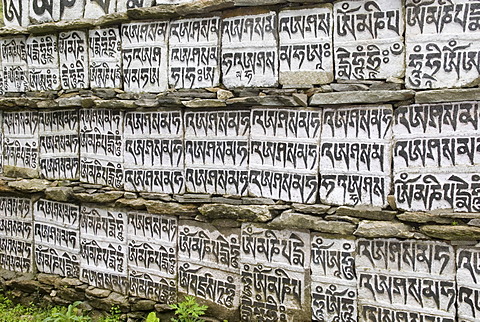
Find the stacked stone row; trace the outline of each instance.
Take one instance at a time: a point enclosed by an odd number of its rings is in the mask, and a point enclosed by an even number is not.
[[[221,310],[221,317],[235,320],[250,321],[268,318],[280,321],[306,321],[311,319],[321,321],[377,321],[379,317],[392,316],[420,320],[454,321],[457,317],[464,321],[474,321],[480,312],[476,303],[480,286],[476,264],[480,255],[480,249],[470,246],[453,246],[445,242],[418,240],[377,239],[339,239],[304,230],[274,229],[260,224],[244,223],[240,227],[222,228],[206,223],[170,216],[103,208],[87,204],[77,205],[41,199],[35,202],[20,197],[0,197],[0,268],[24,273],[35,271],[78,279],[92,286],[163,303],[176,303],[180,294],[189,294],[207,301],[213,310]]]
[[[233,13],[202,18],[125,23],[118,27],[98,28],[87,31],[79,30],[57,34],[6,37],[0,40],[4,92],[94,88],[121,88],[129,92],[163,92],[170,88],[208,88],[222,84],[227,87],[271,87],[279,84],[288,87],[311,86],[335,81],[380,79],[405,84],[407,88],[418,89],[475,86],[480,73],[478,65],[478,29],[474,6],[465,0],[460,1],[455,6],[439,1],[428,2],[391,0],[341,1],[307,8],[270,11],[258,9],[252,16]],[[86,8],[97,3],[88,0]]]

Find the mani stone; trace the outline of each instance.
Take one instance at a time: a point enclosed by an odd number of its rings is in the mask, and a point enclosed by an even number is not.
[[[360,222],[357,229],[353,234],[358,237],[375,238],[393,237],[398,238],[413,238],[417,235],[413,231],[413,227],[412,227],[400,222],[388,221],[375,221],[365,220]]]
[[[266,222],[272,219],[272,215],[269,210],[268,206],[262,205],[238,205],[216,204],[207,204],[209,205],[204,205],[198,208],[199,212],[204,216],[209,219],[231,219],[238,220],[242,222]]]
[[[445,89],[439,90],[421,91],[416,93],[415,98],[415,102],[419,104],[422,103],[432,103],[445,102],[468,101],[473,101],[480,100],[480,88],[473,88],[471,89]]]
[[[480,240],[480,228],[471,226],[443,225],[426,225],[420,227],[420,231],[426,235],[435,238],[447,240],[461,240],[465,241],[476,240]]]
[[[393,211],[389,211],[383,210],[379,207],[361,206],[353,207],[341,206],[336,209],[336,215],[341,216],[346,216],[362,218],[374,220],[393,220],[397,213]]]
[[[353,104],[358,104],[362,103],[366,104],[383,103],[398,101],[402,101],[411,99],[415,96],[415,92],[411,90],[390,91],[384,90],[380,90],[376,91],[359,91],[341,92],[319,93],[313,95],[310,101],[310,105],[321,106],[330,105]]]
[[[355,231],[356,225],[347,222],[335,221],[327,221],[315,216],[296,213],[289,211],[285,211],[279,216],[272,220],[272,221],[269,225],[275,228],[283,228],[288,227],[289,229],[293,228],[300,229],[309,229],[324,233],[336,234],[345,235],[351,235]]]

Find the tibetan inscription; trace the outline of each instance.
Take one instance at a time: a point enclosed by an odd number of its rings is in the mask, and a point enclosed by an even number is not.
[[[123,12],[129,9],[137,8],[150,7],[156,4],[160,4],[158,3],[159,1],[157,0],[117,0],[117,12]]]
[[[396,202],[401,209],[425,211],[439,209],[450,209],[463,212],[478,212],[480,208],[480,197],[477,191],[480,186],[480,175],[478,175],[478,166],[480,162],[480,137],[478,124],[480,117],[480,108],[478,102],[456,102],[452,103],[413,105],[399,107],[395,111],[394,140],[394,179]]]
[[[25,273],[33,271],[33,235],[32,231],[33,219],[30,199],[13,197],[0,197],[0,268],[12,271]]]
[[[390,192],[391,172],[390,157],[392,133],[392,117],[393,111],[391,105],[381,105],[379,106],[368,106],[337,108],[325,108],[323,112],[320,154],[320,172],[321,176],[320,191],[320,198],[323,203],[339,205],[364,205],[385,206],[387,202],[387,196]]]
[[[165,91],[168,87],[168,81],[165,76],[167,73],[167,44],[168,22],[143,22],[123,24],[121,27],[124,89],[130,92],[152,92],[156,93]]]
[[[3,15],[5,26],[10,27],[19,27],[17,26],[27,27],[29,24],[29,0],[3,0]]]
[[[333,50],[332,35],[333,29],[332,6],[329,4],[320,7],[297,10],[284,10],[279,13],[279,82],[284,85],[315,84],[325,84],[333,81]]]
[[[92,19],[96,19],[108,14],[115,13],[117,7],[117,0],[86,0],[84,12],[84,18]],[[119,0],[118,2],[125,1],[130,1],[128,0]]]
[[[37,268],[39,272],[51,274],[57,274],[64,277],[78,278],[80,271],[80,233],[79,229],[80,219],[80,208],[76,205],[63,203],[46,200],[41,199],[34,204],[34,210],[35,224],[34,229],[35,251],[35,259]]]
[[[27,55],[29,88],[33,91],[41,91],[56,90],[60,88],[59,69],[58,70],[59,62],[57,39],[57,35],[48,35],[44,36],[29,36],[27,39]]]
[[[79,131],[79,114],[78,110],[57,110],[53,111],[39,111],[39,138],[40,160],[40,170],[42,177],[49,179],[69,179],[73,180],[78,179],[79,171],[79,150],[80,146]]]
[[[197,193],[228,194],[246,196],[248,191],[248,141],[250,130],[250,111],[244,110],[236,110],[232,111],[198,111],[185,113],[185,141],[186,187],[187,191]]]
[[[122,83],[121,70],[121,42],[120,33],[118,28],[104,28],[102,29],[93,29],[89,31],[89,47],[90,83],[92,88],[113,88],[120,87]]]
[[[369,1],[365,0],[355,1],[350,0],[346,1],[339,1],[334,3],[334,24],[335,64],[336,78],[352,80],[359,79],[385,79],[391,77],[401,78],[404,74],[404,65],[405,49],[403,36],[404,30],[404,6],[402,0],[381,0]]]
[[[4,168],[8,166],[29,169],[28,174],[29,177],[38,177],[39,162],[38,131],[38,112],[34,111],[19,111],[17,112],[4,112],[3,122],[4,136],[3,146]]]
[[[407,50],[405,83],[408,88],[418,89],[475,86],[480,78],[480,66],[478,62],[480,58],[480,45],[478,41],[480,34],[479,5],[477,1],[461,0],[448,1],[438,0],[406,0],[406,46]]]
[[[291,109],[277,108],[267,109],[253,108],[251,116],[251,123],[249,189],[251,194],[255,196],[304,203],[313,203],[317,200],[318,182],[319,143],[321,124],[321,112],[313,110]]]
[[[0,38],[0,43],[1,63],[3,74],[3,92],[23,92],[27,91],[29,82],[28,77],[26,36],[15,36],[17,37],[4,38]]]
[[[77,89],[88,88],[90,84],[89,81],[89,60],[87,38],[86,32],[82,31],[69,31],[67,32],[61,32],[58,37],[59,65],[59,69],[60,81],[62,89]]]
[[[125,189],[129,191],[138,191],[182,194],[185,188],[184,182],[183,131],[182,114],[180,110],[170,110],[168,111],[142,112],[129,112],[125,113],[124,154],[125,180]]]
[[[431,321],[454,322],[456,314],[456,308],[455,255],[452,246],[442,242],[409,240],[403,241],[392,239],[377,239],[373,240],[359,239],[357,243],[357,254],[355,262],[358,282],[359,321],[382,321],[384,316],[392,316],[392,321]]]
[[[220,17],[188,19],[172,21],[171,25],[169,42],[170,46],[169,55],[169,83],[176,88],[197,88],[214,87],[218,85],[220,74],[219,64],[220,48],[219,41]]]
[[[458,317],[458,321],[465,322],[472,322],[477,321],[480,317],[480,282],[479,278],[480,272],[480,249],[477,247],[459,247],[457,250],[457,285],[458,295],[457,299]]]
[[[90,0],[30,0],[30,18],[31,22],[36,24],[48,22],[53,21],[66,20],[79,19],[83,18],[84,10],[86,4],[85,2]]]
[[[83,109],[80,113],[81,118],[80,125],[80,177],[81,181],[89,183],[107,185],[115,188],[119,188],[123,187],[123,116],[123,111],[100,109]]]
[[[263,14],[225,18],[222,22],[222,72],[223,84],[228,87],[276,86],[278,78],[278,68],[277,63],[278,51],[276,35],[277,31],[277,16],[275,12],[271,12]]]

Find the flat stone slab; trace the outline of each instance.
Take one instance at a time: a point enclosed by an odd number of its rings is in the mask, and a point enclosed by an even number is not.
[[[309,105],[318,106],[350,104],[369,103],[382,103],[408,100],[414,98],[415,92],[411,90],[401,90],[399,91],[364,91],[342,92],[320,93],[314,94],[311,98]]]
[[[480,88],[472,88],[470,89],[444,89],[440,90],[420,91],[415,94],[415,103],[431,103],[446,102],[465,101],[469,101],[480,100]]]

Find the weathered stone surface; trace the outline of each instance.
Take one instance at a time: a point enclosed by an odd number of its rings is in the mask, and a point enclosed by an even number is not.
[[[209,204],[201,206],[197,209],[201,214],[210,219],[234,219],[243,222],[266,222],[272,219],[272,215],[269,210],[267,206],[259,205],[237,205],[215,204]]]
[[[232,98],[226,101],[227,105],[232,107],[239,106],[296,106],[300,106],[300,104],[296,102],[294,98],[290,96],[283,96],[270,95],[266,96],[255,96]]]
[[[333,91],[337,92],[356,91],[365,91],[369,90],[369,86],[368,86],[364,84],[356,84],[338,83],[332,83],[330,85],[333,90]]]
[[[45,195],[47,199],[48,199],[65,202],[69,200],[72,196],[73,192],[73,188],[71,187],[49,187],[45,189]]]
[[[320,204],[310,204],[312,205],[297,203],[293,203],[292,205],[293,209],[299,212],[313,214],[318,215],[322,215],[327,213],[327,212],[331,207],[332,206]]]
[[[269,225],[273,227],[280,228],[286,227],[300,229],[309,229],[320,232],[327,233],[346,235],[351,235],[355,231],[356,225],[347,222],[335,221],[327,221],[315,216],[301,214],[289,211],[285,211],[279,216],[272,220],[272,221]]]
[[[222,100],[218,99],[196,99],[188,101],[183,101],[182,103],[185,107],[194,108],[202,108],[223,107],[227,107],[226,103]]]
[[[52,184],[51,183],[51,182],[47,180],[39,179],[34,179],[26,180],[28,179],[24,179],[22,180],[9,182],[8,185],[13,188],[20,191],[30,193],[35,192],[39,192],[43,191]]]
[[[131,199],[127,198],[123,198],[116,200],[115,205],[119,207],[125,207],[140,210],[146,209],[146,206],[147,200],[140,198]]]
[[[133,311],[150,311],[154,309],[156,302],[151,300],[137,300],[132,304],[131,309]]]
[[[94,298],[104,298],[109,296],[112,292],[112,291],[104,289],[96,288],[91,286],[87,288],[85,292],[87,296],[90,296]]]
[[[93,105],[97,108],[118,109],[134,109],[137,107],[135,101],[127,100],[95,100]]]
[[[172,202],[166,202],[149,200],[146,204],[147,212],[155,214],[160,214],[180,216],[182,215],[187,216],[194,216],[198,214],[197,207],[193,205],[185,204],[180,204]]]
[[[222,100],[226,100],[234,97],[234,95],[231,91],[222,89],[221,89],[216,92],[216,94],[218,99]]]
[[[420,91],[416,93],[415,98],[415,103],[431,103],[446,102],[469,101],[476,101],[480,100],[480,88],[472,88],[470,89],[446,89],[436,90]]]
[[[396,216],[399,220],[418,223],[431,223],[446,224],[450,224],[455,221],[453,220],[455,219],[449,218],[441,217],[435,214],[423,212],[404,212],[406,213],[399,214]]]
[[[425,225],[420,227],[420,231],[426,235],[430,237],[447,240],[480,240],[480,228],[472,226],[468,226],[452,225],[449,226],[445,225]]]
[[[176,15],[175,10],[175,6],[169,4],[167,5],[158,5],[153,7],[139,8],[130,9],[126,12],[131,19],[139,20],[146,19],[157,19],[161,20],[163,19],[167,19]]]
[[[201,1],[192,1],[184,3],[177,5],[175,9],[176,13],[182,16],[196,14],[200,14],[230,8],[234,6],[235,2],[232,0],[203,0]]]
[[[383,210],[379,207],[363,206],[352,207],[344,206],[339,206],[336,211],[336,215],[343,216],[348,216],[368,219],[375,220],[393,220],[397,214],[395,211],[391,211]]]
[[[403,223],[391,221],[376,221],[364,220],[359,223],[357,230],[355,230],[354,235],[359,237],[374,238],[392,237],[399,238],[414,238],[415,235],[413,227],[407,225]]]
[[[354,104],[367,103],[383,103],[408,100],[414,98],[415,92],[411,90],[390,91],[384,90],[386,91],[363,91],[343,92],[321,93],[314,94],[310,100],[310,105],[320,106],[329,105]]]
[[[115,201],[123,197],[123,192],[121,191],[107,191],[109,192],[101,193],[91,193],[93,194],[85,193],[76,193],[72,196],[76,199],[82,202],[91,203],[110,203]]]
[[[361,220],[362,219],[358,218],[347,216],[331,215],[327,215],[323,218],[326,220],[333,221],[342,221],[351,223],[355,225],[357,225]]]

